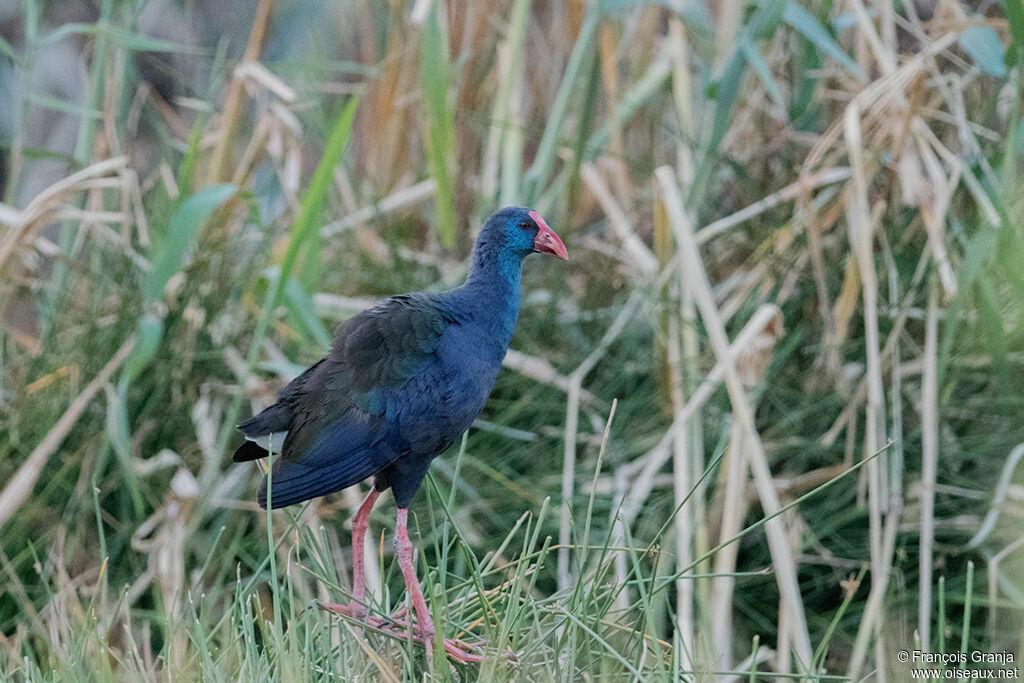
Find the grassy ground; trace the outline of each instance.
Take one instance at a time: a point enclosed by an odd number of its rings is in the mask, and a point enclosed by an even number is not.
[[[687,3],[576,2],[278,2],[188,5],[103,0],[94,8],[24,2],[0,17],[2,179],[0,274],[0,678],[15,680],[666,680],[786,679],[908,680],[899,651],[1023,653],[1024,566],[1021,559],[1024,321],[1020,89],[1024,7],[1019,0],[990,3],[737,2]],[[259,468],[229,463],[238,423],[327,347],[332,327],[381,295],[456,285],[475,230],[492,210],[507,203],[535,206],[568,244],[570,264],[528,259],[523,307],[511,352],[482,420],[459,448],[438,460],[412,508],[419,567],[436,620],[446,634],[491,643],[483,665],[453,666],[437,651],[330,616],[315,605],[347,600],[354,490],[269,515],[254,504]],[[374,612],[389,614],[406,600],[389,541],[394,509],[386,499],[372,517],[369,570]]]

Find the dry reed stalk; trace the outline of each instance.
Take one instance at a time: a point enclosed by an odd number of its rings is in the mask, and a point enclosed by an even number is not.
[[[0,529],[31,493],[37,480],[49,458],[59,447],[86,408],[95,396],[106,384],[126,359],[134,346],[135,340],[134,336],[125,342],[94,378],[72,402],[39,444],[32,452],[0,493]]]
[[[844,116],[844,132],[853,175],[846,202],[849,239],[858,266],[862,287],[867,365],[866,373],[867,389],[863,458],[871,458],[868,464],[868,488],[870,552],[872,573],[871,592],[879,602],[888,588],[889,568],[883,560],[883,501],[887,499],[883,462],[871,456],[879,451],[884,440],[885,415],[878,319],[878,283],[873,257],[873,223],[868,206],[868,179],[862,146],[860,109],[855,100],[848,106]],[[869,643],[873,637],[876,644],[876,669],[883,678],[885,662],[880,635],[883,627],[880,608],[873,614],[875,620],[864,619],[859,627],[848,673],[854,678],[858,678]]]
[[[921,505],[919,547],[919,587],[918,634],[923,651],[930,651],[931,619],[931,595],[935,517],[934,511],[939,449],[938,436],[938,295],[934,281],[929,290],[921,387],[922,401],[921,418],[922,442]]]
[[[890,362],[898,340],[904,329],[911,303],[917,297],[917,289],[923,279],[928,261],[928,253],[924,251],[919,259],[909,288],[898,310],[898,314],[892,322],[892,326],[881,354],[883,364]],[[866,399],[868,378],[863,376],[856,389],[851,392],[843,409],[832,425],[822,436],[819,441],[823,446],[830,447],[842,432],[855,422],[855,414]]]
[[[413,21],[414,11],[407,26],[402,24],[400,6],[392,5],[388,10],[393,14],[387,21],[396,28],[389,32],[388,41],[384,54],[366,62],[373,63],[383,59],[378,76],[368,83],[367,93],[360,105],[361,112],[357,118],[364,127],[361,135],[353,135],[353,140],[392,140],[390,145],[366,144],[359,155],[364,173],[370,175],[378,187],[390,187],[402,176],[414,171],[410,164],[411,158],[409,131],[417,128],[417,108],[409,106],[419,94],[420,49],[422,42],[415,37],[423,21]],[[365,35],[373,35],[375,29],[371,28]],[[368,11],[366,15],[371,21],[373,13]],[[429,9],[429,2],[422,7]],[[377,43],[369,39],[366,43]]]
[[[393,192],[379,201],[364,207],[336,221],[326,224],[321,229],[321,237],[326,238],[332,237],[346,230],[376,218],[414,206],[432,197],[436,190],[436,181],[431,178]]]
[[[770,516],[780,512],[781,506],[772,479],[770,469],[754,424],[754,418],[730,351],[730,344],[721,319],[716,308],[710,282],[703,266],[693,228],[686,214],[674,173],[670,167],[661,167],[655,171],[681,254],[681,265],[704,323],[712,349],[723,366],[724,378],[735,416],[746,431],[752,447],[746,454],[764,512]],[[812,650],[798,584],[795,560],[787,539],[785,525],[780,517],[774,516],[765,523],[765,531],[776,572],[781,602],[788,613],[799,670],[808,673],[812,660]]]
[[[562,375],[545,359],[509,348],[503,361],[503,367],[508,368],[538,382],[558,389],[563,392],[569,392],[571,384],[571,379]],[[597,399],[590,391],[580,388],[580,400],[591,403]]]
[[[131,210],[130,214],[134,219],[135,233],[141,247],[147,248],[151,247],[151,241],[148,221],[143,204],[141,188],[138,175],[134,169],[126,168],[124,172],[124,181],[127,186],[130,200]]]
[[[739,549],[739,544],[729,543],[716,553],[709,611],[716,669],[730,669],[733,665],[733,591],[736,580],[728,574],[735,573]],[[748,435],[737,420],[731,425],[729,449],[723,467],[722,519],[717,544],[722,544],[739,535],[748,507],[746,489],[748,468],[744,456],[751,448]],[[736,368],[748,392],[751,410],[756,411],[756,397],[751,390],[762,383],[771,359],[772,349],[782,333],[781,316],[776,316],[736,356]]]
[[[866,116],[862,127],[872,132],[868,137],[872,139],[878,130],[890,135],[893,131],[893,121],[903,121],[907,115],[905,93],[913,82],[928,68],[935,56],[952,46],[959,36],[955,33],[948,33],[926,45],[924,49],[894,71],[872,82],[855,95],[847,107],[855,105]],[[843,136],[846,126],[845,119],[840,118],[817,140],[804,161],[802,174],[811,173],[832,153],[842,153],[840,140]],[[894,110],[898,112],[898,116],[893,115]]]
[[[1012,450],[1003,466],[1000,476],[992,496],[992,501],[984,519],[977,532],[963,548],[967,550],[977,547],[983,542],[995,527],[1001,508],[1006,501],[1013,479],[1014,472],[1024,457],[1024,444],[1020,444]]]
[[[199,484],[188,469],[180,468],[171,480],[163,505],[137,528],[131,538],[132,547],[138,552],[147,554],[147,581],[145,585],[135,587],[136,594],[154,581],[160,591],[164,607],[175,622],[184,618],[188,588],[185,563],[189,521],[194,502],[199,493]],[[171,637],[169,666],[179,671],[186,663],[188,636],[183,630],[177,628]]]
[[[884,74],[889,75],[896,70],[894,44],[886,45],[875,29],[873,21],[864,6],[862,0],[851,0],[850,5],[856,19],[860,34],[870,48],[876,61]],[[875,6],[876,2],[871,4]]]
[[[953,166],[950,178],[947,174],[924,136],[914,127],[913,136],[918,147],[919,153],[928,177],[924,184],[926,191],[922,192],[917,205],[928,236],[928,246],[932,253],[944,292],[945,300],[949,301],[956,296],[958,287],[955,273],[947,252],[944,226],[950,201],[959,182],[961,165]],[[917,118],[914,122],[923,127],[923,121]]]
[[[711,636],[714,650],[716,668],[730,669],[733,659],[733,590],[735,582],[733,577],[723,575],[735,571],[739,548],[738,544],[733,543],[724,547],[715,554],[714,573],[720,575],[713,578],[710,605]],[[743,456],[743,450],[747,448],[741,429],[736,422],[730,428],[730,445],[724,462],[725,484],[722,500],[722,517],[719,536],[719,544],[738,535],[748,508],[747,500],[744,495],[746,491],[747,468]]]
[[[295,90],[284,81],[256,59],[246,59],[235,68],[234,77],[240,80],[243,86],[256,90],[262,88],[272,93],[278,98],[288,104],[296,103],[297,97]]]
[[[606,353],[608,348],[621,333],[639,308],[644,295],[638,290],[634,290],[618,315],[594,349],[569,377],[569,386],[567,394],[566,423],[564,435],[564,446],[561,491],[562,501],[559,532],[558,569],[557,575],[559,591],[570,587],[572,580],[569,565],[569,557],[572,534],[572,501],[574,489],[580,401],[582,396],[582,383],[587,375]]]
[[[698,412],[683,420],[681,414],[693,399],[700,383],[700,342],[693,296],[684,276],[680,273],[679,282],[680,291],[679,328],[682,358],[681,371],[682,402],[674,407],[674,420],[687,427],[677,435],[689,448],[690,454],[675,458],[672,481],[675,507],[681,511],[686,496],[691,496],[687,515],[692,517],[691,531],[683,529],[684,523],[676,519],[677,544],[682,544],[689,534],[692,553],[698,556],[705,555],[709,544],[706,519],[706,483],[699,477],[705,468],[702,424]],[[687,29],[678,16],[669,18],[669,38],[665,43],[670,71],[673,111],[683,139],[693,139],[695,126],[693,103],[695,99]],[[695,173],[694,149],[689,145],[681,144],[677,146],[676,161],[678,176],[684,187],[692,187]],[[715,668],[715,644],[697,640],[701,631],[695,623],[693,629],[694,639],[689,660],[700,664],[710,645],[712,658],[705,668]],[[710,586],[707,580],[691,580],[694,591],[693,600],[696,605],[706,607],[710,602]],[[667,223],[663,202],[659,202],[661,222]],[[703,563],[696,568],[697,573],[703,573],[707,565]],[[673,389],[673,403],[677,400]],[[696,650],[703,644],[703,652]],[[677,595],[684,596],[677,588]]]
[[[675,560],[677,571],[690,565],[693,557],[692,538],[692,522],[694,505],[683,505],[693,486],[690,445],[689,421],[677,419],[685,406],[681,353],[680,312],[677,307],[670,307],[668,318],[668,361],[671,405],[674,417],[672,445],[674,502],[677,512],[674,524],[676,554]],[[680,652],[680,665],[685,670],[695,670],[694,587],[693,579],[682,574],[676,579],[676,625],[682,642],[690,645]]]
[[[698,413],[689,419],[688,437],[692,455],[689,461],[690,481],[695,482],[691,497],[693,517],[693,551],[696,556],[704,557],[709,547],[709,537],[707,525],[707,494],[708,482],[701,477],[706,467],[704,452],[704,437],[703,424]],[[687,287],[683,292],[680,310],[680,321],[681,325],[684,399],[691,397],[699,385],[700,377],[699,357],[701,352],[696,309],[692,294]],[[697,579],[695,583],[695,601],[698,607],[710,604],[711,583],[706,579]],[[696,572],[703,573],[710,570],[711,564],[705,561],[696,566]],[[682,502],[677,488],[676,503]],[[708,644],[704,642],[706,655]]]
[[[513,109],[517,110],[520,97],[523,66],[522,57],[522,47],[529,7],[528,0],[515,0],[508,21],[507,31],[497,46],[496,51],[497,62],[494,74],[497,82],[490,124],[484,146],[481,168],[480,193],[483,197],[490,198],[497,196],[499,187],[499,172],[502,167],[502,150],[506,136],[512,134],[513,122]],[[507,205],[502,192],[501,205]]]
[[[720,74],[736,45],[736,36],[739,30],[744,10],[744,3],[740,0],[725,0],[714,4],[717,6],[718,14],[714,33],[715,37],[715,72]]]
[[[696,236],[698,244],[703,244],[722,233],[773,208],[782,202],[796,200],[806,192],[849,179],[852,171],[846,167],[825,168],[809,177],[804,177],[742,209],[711,223],[697,231]]]
[[[586,161],[580,168],[581,178],[593,194],[604,211],[614,232],[622,243],[624,259],[636,273],[648,280],[659,272],[658,260],[632,227],[632,221],[628,218],[594,164]]]
[[[629,473],[635,477],[627,498],[623,505],[623,516],[627,524],[632,524],[653,487],[658,473],[671,456],[670,443],[676,428],[675,420],[688,420],[697,413],[710,397],[721,381],[724,374],[724,362],[719,358],[697,389],[691,394],[679,415],[675,418],[658,445],[646,454],[636,459],[627,465]],[[767,325],[781,316],[779,309],[772,304],[762,304],[736,337],[729,349],[729,358],[732,362],[742,350],[748,347]]]
[[[230,182],[237,187],[243,187],[249,180],[250,175],[273,145],[267,144],[270,139],[272,122],[266,117],[261,117],[256,123],[249,137],[245,148],[236,166]],[[281,177],[282,187],[282,193],[294,212],[296,208],[295,189],[288,184],[285,177]]]
[[[85,190],[94,190],[105,185],[95,183],[108,174],[115,174],[116,178],[108,179],[118,187],[123,187],[122,175],[127,165],[127,157],[121,156],[95,163],[58,181],[39,193],[21,210],[0,203],[0,221],[8,226],[0,242],[0,269],[18,246],[33,240],[36,232],[62,211],[66,210],[64,203],[70,195]],[[122,220],[119,213],[116,221]]]
[[[674,503],[675,564],[677,571],[682,571],[691,565],[693,557],[706,549],[706,531],[704,527],[704,487],[694,488],[703,470],[703,446],[699,413],[694,413],[687,419],[680,418],[687,405],[687,399],[697,385],[699,377],[697,328],[693,297],[686,279],[680,255],[681,247],[674,239],[664,202],[657,201],[654,210],[657,245],[657,263],[664,265],[668,260],[676,264],[676,280],[665,303],[667,347],[665,351],[665,364],[667,368],[669,402],[673,417],[672,436],[672,484]],[[679,639],[687,646],[680,650],[680,666],[685,670],[698,670],[701,657],[697,640],[696,607],[699,600],[697,579],[680,574],[676,580],[676,625]]]
[[[213,151],[207,173],[207,183],[211,186],[229,177],[230,152],[242,107],[245,78],[244,74],[235,73],[229,85],[221,118],[221,124],[217,139],[217,143]],[[274,5],[274,0],[260,0],[257,6],[247,45],[242,58],[242,64],[258,61],[266,37],[269,17]]]
[[[998,641],[996,629],[996,623],[997,609],[1000,603],[998,599],[998,592],[1000,584],[1000,578],[999,565],[1006,557],[1024,547],[1024,536],[1012,541],[988,559],[987,568],[989,605],[988,623],[990,642],[994,643]],[[1022,449],[1021,445],[1016,450]]]
[[[694,129],[693,94],[693,81],[691,73],[690,52],[687,30],[680,18],[672,15],[669,19],[669,39],[667,43],[667,50],[672,69],[671,76],[671,89],[673,100],[673,107],[681,133],[687,139],[692,138]],[[692,186],[695,170],[693,150],[689,145],[682,144],[677,146],[677,163],[680,179],[685,187]]]

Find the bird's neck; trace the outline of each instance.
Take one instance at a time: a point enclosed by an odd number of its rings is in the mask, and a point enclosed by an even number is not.
[[[522,265],[522,259],[520,255],[501,250],[474,250],[469,274],[465,283],[455,291],[463,310],[469,311],[473,321],[484,326],[504,351],[510,341],[519,314]]]

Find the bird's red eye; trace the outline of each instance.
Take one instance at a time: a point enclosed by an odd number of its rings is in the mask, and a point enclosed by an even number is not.
[[[534,226],[531,222],[527,221],[524,221],[520,223],[518,227],[524,230],[531,230],[535,227]]]

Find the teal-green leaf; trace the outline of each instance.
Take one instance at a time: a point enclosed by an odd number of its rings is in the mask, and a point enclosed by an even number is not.
[[[994,287],[985,274],[978,277],[978,323],[986,346],[992,358],[992,377],[1004,391],[1009,389],[1009,383],[1008,378],[1012,376],[1008,360],[1008,345],[1003,320],[1003,316],[999,308],[999,298]]]
[[[348,142],[358,103],[358,97],[350,97],[334,123],[320,162],[300,203],[300,209],[291,231],[280,271],[287,280],[302,253],[303,261],[299,265],[300,278],[310,287],[315,283],[309,282],[319,274],[319,229],[328,191],[333,182],[335,168],[340,162]],[[272,304],[276,304],[284,285],[278,280],[271,289]]]
[[[741,48],[737,47],[726,64],[718,81],[712,85],[708,97],[715,101],[710,136],[702,148],[700,159],[694,182],[691,187],[688,199],[692,204],[699,204],[703,197],[708,181],[712,176],[712,167],[718,153],[719,146],[731,123],[734,106],[739,97],[740,86],[747,67],[747,60]]]
[[[141,494],[139,478],[134,467],[129,423],[127,413],[126,386],[115,389],[108,384],[105,388],[107,397],[106,425],[107,437],[116,455],[124,478],[123,485],[119,490],[128,492],[136,515],[142,514],[144,507],[144,502]]]
[[[964,254],[958,269],[958,285],[962,295],[971,290],[982,270],[983,265],[988,261],[998,236],[997,227],[985,224],[968,242],[964,250]]]
[[[19,63],[19,57],[9,42],[0,35],[0,54],[6,55],[13,63]]]
[[[126,362],[121,374],[120,385],[124,388],[137,377],[139,373],[151,359],[157,350],[164,331],[163,321],[159,316],[150,314],[140,317],[138,323],[138,332],[136,342]]]
[[[971,26],[960,35],[959,44],[972,58],[984,73],[998,77],[1002,77],[1006,75],[1005,54],[1004,47],[995,31],[989,26]]]
[[[783,20],[824,53],[831,57],[858,78],[863,78],[863,73],[859,66],[839,45],[822,25],[806,10],[795,2],[788,2],[783,13]]]
[[[105,35],[117,45],[129,51],[152,52],[161,52],[181,54],[199,54],[203,51],[185,44],[163,40],[132,32],[124,28],[108,24],[98,22],[96,23],[72,23],[64,24],[41,38],[39,43],[43,44],[59,42],[72,35]]]
[[[740,45],[748,63],[758,76],[772,101],[783,110],[787,109],[781,90],[772,75],[770,68],[756,44],[743,37],[740,41]]]
[[[160,300],[164,288],[170,278],[181,268],[188,250],[213,212],[236,193],[236,187],[227,183],[206,188],[185,199],[171,217],[167,230],[162,241],[158,246],[152,258],[152,267],[143,284],[143,297],[148,302]]]
[[[770,38],[776,31],[784,19],[785,8],[788,3],[784,0],[760,0],[757,9],[751,16],[745,30],[747,34],[756,40],[764,40]]]
[[[294,279],[289,279],[284,289],[284,302],[288,312],[299,326],[303,332],[314,339],[322,347],[326,349],[331,347],[331,337],[320,318],[316,315],[313,300],[301,283]]]

